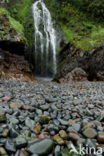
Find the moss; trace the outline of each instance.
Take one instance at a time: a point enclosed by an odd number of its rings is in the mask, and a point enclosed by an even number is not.
[[[4,8],[0,8],[0,16],[4,15],[3,14],[7,16],[9,20],[10,23],[11,24],[7,26],[10,27],[10,25],[17,31],[15,32],[18,32],[22,35],[24,35],[24,29],[22,25],[20,23],[10,16],[9,12]]]
[[[32,11],[31,7],[32,5],[32,0],[24,0],[26,1],[22,0],[18,0],[12,1],[14,0],[9,0],[9,4],[8,2],[7,8],[9,11],[12,17],[13,17],[20,22],[23,26],[25,30],[25,37],[26,35],[28,45],[32,46],[32,42],[33,36],[32,38],[33,30],[33,24],[32,26],[33,22]]]
[[[83,12],[69,2],[67,2],[64,0],[60,5],[58,1],[52,0],[52,1],[50,4],[48,0],[45,0],[46,4],[49,8],[52,14],[52,15],[57,22],[61,27],[63,31],[68,42],[74,43],[75,46],[80,49],[88,51],[88,50],[92,49],[97,45],[101,44],[104,39],[104,27],[102,22],[98,22],[98,20],[89,16],[84,12]]]

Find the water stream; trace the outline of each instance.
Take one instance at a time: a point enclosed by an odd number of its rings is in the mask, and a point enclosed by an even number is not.
[[[43,1],[41,0],[39,0],[34,3],[32,8],[33,8],[34,26],[35,33],[34,34],[34,48],[35,66],[35,71],[36,75],[43,77],[53,77],[55,75],[57,67],[56,54],[56,43],[57,45],[56,36],[56,32],[53,25],[52,18],[50,12]]]

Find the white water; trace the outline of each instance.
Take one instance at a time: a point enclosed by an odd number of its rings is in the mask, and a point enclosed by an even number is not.
[[[34,25],[35,35],[34,33],[35,39],[35,44],[34,42],[35,50],[35,67],[37,72],[38,70],[38,74],[42,75],[43,76],[48,76],[49,72],[50,72],[49,69],[50,68],[49,66],[51,63],[52,72],[51,70],[52,75],[55,75],[56,71],[56,63],[56,34],[55,29],[54,29],[51,15],[45,4],[42,0],[37,0],[33,5],[33,9]]]

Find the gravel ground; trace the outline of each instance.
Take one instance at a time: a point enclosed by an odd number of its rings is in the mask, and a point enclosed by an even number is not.
[[[63,156],[86,155],[90,155],[103,156],[104,146],[104,82],[75,82],[60,84],[52,82],[46,82],[34,83],[14,81],[6,81],[0,80],[0,155],[6,156],[38,156],[42,155],[47,156]],[[83,148],[83,150],[80,149]]]

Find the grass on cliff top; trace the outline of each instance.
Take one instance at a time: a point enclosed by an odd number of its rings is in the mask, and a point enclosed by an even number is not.
[[[20,21],[21,24],[25,25],[27,21],[27,17],[29,13],[30,8],[32,3],[32,0],[18,0],[12,1],[14,0],[10,0],[10,1],[7,8],[8,8],[9,12],[11,13],[11,15],[19,21]]]
[[[32,35],[34,30],[33,29],[32,23],[33,23],[32,11],[31,10],[32,2],[34,2],[34,0],[9,0],[9,2],[7,6],[8,11],[9,11],[11,16],[17,20],[23,25],[25,32],[25,36],[27,40],[27,44],[32,47]]]
[[[22,35],[24,35],[24,29],[22,25],[20,23],[10,16],[9,12],[4,8],[1,8],[0,6],[0,16],[4,14],[5,15],[8,17],[10,23],[11,24],[7,26],[9,27],[11,25],[16,31],[17,32],[18,32]]]
[[[86,14],[86,12],[82,12],[82,11],[77,9],[76,7],[71,5],[70,2],[63,2],[61,5],[60,3],[55,1],[56,0],[52,0],[50,4],[48,0],[45,0],[45,2],[52,14],[52,15],[58,24],[60,24],[61,27],[64,32],[66,38],[68,42],[74,43],[77,48],[87,51],[94,48],[96,46],[101,44],[104,39],[104,25],[101,21],[97,21],[100,19],[95,19],[91,18],[89,14]]]

